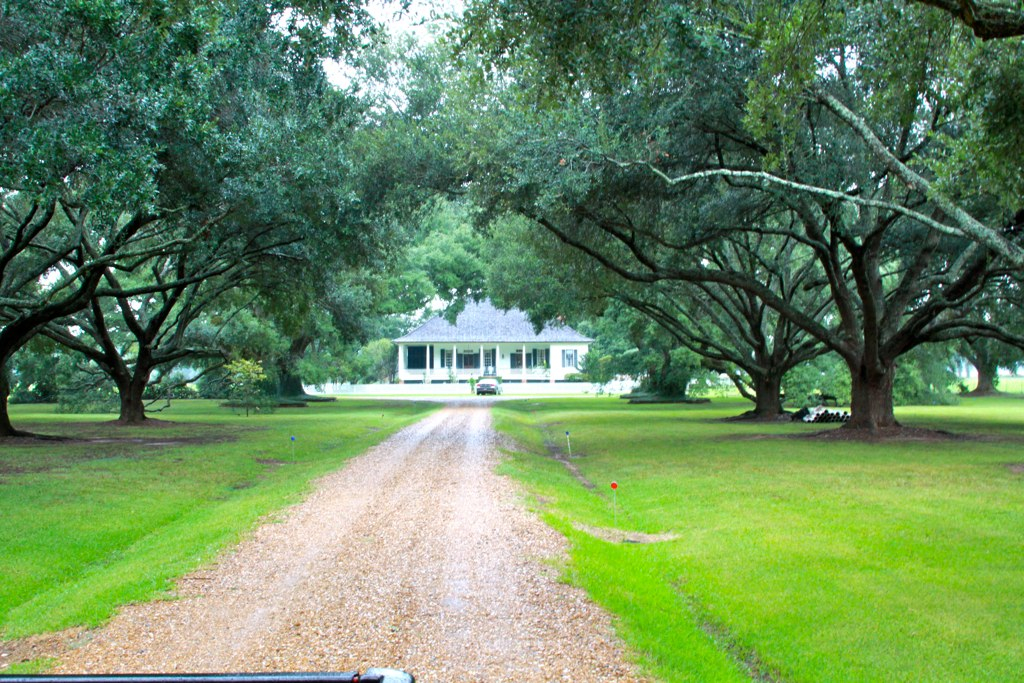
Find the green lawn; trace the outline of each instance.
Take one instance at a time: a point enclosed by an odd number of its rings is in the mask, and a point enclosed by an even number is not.
[[[0,454],[0,636],[12,638],[79,625],[93,626],[107,619],[118,605],[162,595],[175,578],[211,559],[218,550],[237,540],[265,514],[299,500],[314,478],[339,467],[346,460],[438,407],[427,403],[344,400],[247,418],[205,401],[181,401],[159,417],[175,424],[127,429],[105,424],[111,417],[54,415],[51,407],[13,406],[12,414],[15,425],[39,433],[86,437],[91,441],[3,442]]]
[[[868,444],[787,438],[821,428],[802,424],[753,425],[721,422],[746,406],[722,400],[705,406],[628,406],[615,398],[506,401],[495,408],[498,424],[524,446],[504,467],[527,484],[534,504],[573,544],[565,578],[581,585],[617,616],[618,628],[644,666],[660,680],[905,681],[1019,681],[1024,661],[1024,473],[1024,399],[963,399],[957,407],[903,409],[898,416],[909,425],[982,435],[971,439]],[[79,624],[101,624],[119,604],[162,596],[174,578],[207,561],[272,511],[298,500],[314,479],[435,407],[423,403],[346,400],[246,419],[207,402],[180,402],[164,417],[179,424],[125,430],[102,423],[110,417],[56,416],[50,408],[14,407],[15,424],[42,433],[89,437],[92,441],[4,442],[0,458],[0,630],[7,639]],[[581,525],[674,535],[674,539],[646,544],[604,542],[577,528]],[[565,446],[565,431],[570,431],[575,465],[596,488],[586,489],[563,465],[542,454]],[[618,481],[615,515],[609,483]]]
[[[998,384],[998,389],[1002,392],[1014,395],[1024,395],[1024,377],[1000,377]],[[977,382],[971,382],[971,389],[975,383]]]
[[[565,573],[617,616],[619,630],[648,671],[664,681],[774,680],[793,681],[1018,681],[1024,664],[1024,399],[962,399],[959,406],[899,410],[898,417],[907,425],[983,435],[972,439],[868,444],[786,437],[823,429],[805,424],[749,425],[720,421],[745,409],[742,403],[717,402],[704,406],[629,406],[615,399],[504,402],[495,411],[499,427],[514,436],[523,447],[505,467],[526,484],[534,504],[569,537],[573,551]],[[607,542],[578,530],[578,526],[614,527],[676,537],[672,540],[643,544]],[[574,463],[595,488],[590,490],[544,452],[565,446],[565,431],[571,432]],[[611,481],[617,481],[617,521],[613,511]]]

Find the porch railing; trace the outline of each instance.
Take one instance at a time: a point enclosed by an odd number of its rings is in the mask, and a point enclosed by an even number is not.
[[[406,380],[428,380],[434,382],[450,381],[454,377],[455,381],[467,381],[471,378],[490,377],[499,377],[506,381],[515,381],[524,377],[535,380],[540,379],[546,379],[550,377],[550,372],[543,368],[529,368],[524,372],[521,368],[511,369],[485,368],[460,368],[452,372],[451,368],[417,369],[407,369],[403,370],[402,377]]]

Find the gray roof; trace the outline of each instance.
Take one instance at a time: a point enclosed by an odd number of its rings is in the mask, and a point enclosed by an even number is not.
[[[393,340],[397,343],[441,343],[476,342],[489,343],[493,342],[518,343],[543,342],[572,342],[587,343],[593,340],[562,324],[548,324],[538,334],[524,312],[517,309],[506,311],[497,310],[489,301],[475,303],[470,302],[458,316],[454,325],[440,317],[434,317],[404,336]]]

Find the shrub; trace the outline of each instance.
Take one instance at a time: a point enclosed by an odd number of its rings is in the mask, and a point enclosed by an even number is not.
[[[244,408],[247,416],[252,412],[271,412],[276,404],[276,400],[265,392],[264,384],[267,378],[262,365],[259,361],[244,359],[239,359],[224,365],[230,385],[229,390],[230,406]]]
[[[851,397],[851,381],[846,364],[835,354],[827,354],[793,368],[783,378],[783,391],[787,399],[787,408],[798,408],[818,403],[811,396],[826,395],[835,396],[840,405],[848,405]]]

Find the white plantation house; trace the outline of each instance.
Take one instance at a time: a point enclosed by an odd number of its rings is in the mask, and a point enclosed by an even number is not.
[[[586,356],[591,340],[565,325],[547,325],[538,334],[524,312],[514,309],[502,312],[486,301],[479,303],[468,303],[453,325],[440,317],[432,318],[406,335],[394,340],[398,348],[398,381],[405,383],[438,383],[454,381],[467,381],[471,378],[498,377],[504,381],[539,382],[564,381],[568,375],[578,372],[582,359]]]

